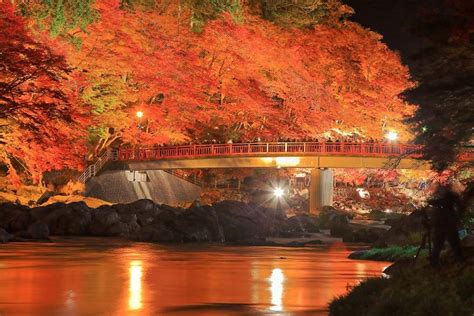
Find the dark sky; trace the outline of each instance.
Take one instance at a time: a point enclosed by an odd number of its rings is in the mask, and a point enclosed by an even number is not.
[[[350,19],[383,35],[383,40],[391,49],[399,51],[405,64],[410,64],[410,59],[409,57],[421,49],[422,40],[413,34],[410,30],[416,23],[419,16],[420,4],[425,3],[426,5],[426,0],[343,0],[344,3],[352,7],[356,12]],[[430,0],[430,6],[438,0]]]

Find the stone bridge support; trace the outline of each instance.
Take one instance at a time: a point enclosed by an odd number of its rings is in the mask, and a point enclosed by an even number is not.
[[[327,205],[332,206],[333,202],[333,169],[328,169],[312,168],[311,171],[311,175],[309,195],[309,210],[311,215],[318,215],[322,209],[322,207]]]

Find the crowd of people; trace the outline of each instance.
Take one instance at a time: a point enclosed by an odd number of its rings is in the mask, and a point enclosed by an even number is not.
[[[280,137],[268,138],[263,138],[257,137],[249,140],[249,139],[244,140],[240,139],[228,139],[227,141],[223,141],[214,139],[209,140],[205,139],[201,141],[193,141],[186,144],[171,144],[174,145],[191,145],[214,144],[219,144],[246,143],[297,143],[301,142],[314,143],[389,143],[389,140],[385,138],[380,139],[376,139],[371,137],[349,136],[344,136],[342,135],[338,137],[311,137],[307,136],[302,138]]]

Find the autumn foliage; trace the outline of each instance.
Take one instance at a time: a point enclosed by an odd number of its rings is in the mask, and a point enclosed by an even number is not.
[[[35,56],[41,53],[44,59],[24,58],[32,65],[22,65],[23,71],[44,65],[47,69],[26,80],[15,100],[19,107],[2,100],[1,107],[9,111],[2,119],[14,120],[18,127],[6,143],[5,155],[14,155],[39,170],[71,166],[78,153],[87,154],[82,146],[72,146],[84,131],[88,134],[89,148],[123,142],[135,144],[203,141],[209,133],[202,133],[206,128],[221,131],[220,142],[229,138],[247,142],[258,137],[268,139],[279,137],[301,138],[308,136],[318,137],[323,134],[356,133],[364,137],[381,138],[387,129],[396,129],[406,141],[410,136],[401,120],[415,110],[398,95],[413,86],[407,68],[401,64],[398,54],[388,49],[380,35],[342,18],[351,9],[329,0],[330,6],[308,12],[305,24],[294,23],[300,9],[294,1],[290,11],[283,12],[284,5],[272,7],[269,1],[213,1],[214,7],[196,7],[196,1],[127,1],[109,0],[97,1],[91,9],[80,8],[80,13],[86,15],[87,23],[61,24],[62,28],[53,34],[57,39],[51,40],[52,33],[43,31],[34,23],[34,3],[44,3],[38,0],[20,3],[30,6],[30,24],[38,43],[25,28],[25,20],[15,15],[9,1],[2,2],[2,32],[0,42],[1,53],[14,42],[20,50],[30,43],[35,47],[30,53]],[[78,114],[87,110],[90,122],[86,128],[77,128]],[[27,119],[34,108],[34,128],[22,125],[21,119]],[[57,13],[53,13],[41,23],[58,23]],[[42,94],[32,93],[31,84],[44,89]],[[60,17],[82,17],[70,12]],[[35,147],[34,152],[24,150],[21,146]],[[11,73],[6,85],[19,74]],[[135,117],[138,110],[145,114],[142,118]],[[71,70],[77,83],[71,84]],[[218,10],[211,15],[202,10]],[[46,149],[53,151],[47,155],[41,154]],[[312,1],[299,1],[303,6]],[[54,161],[54,166],[47,165],[47,161]],[[193,28],[199,22],[202,27]],[[63,9],[73,10],[74,6]]]
[[[70,78],[71,72],[63,56],[54,54],[46,45],[33,39],[27,28],[25,20],[15,14],[14,9],[8,1],[0,3],[0,73],[0,159],[7,165],[10,178],[14,183],[20,182],[17,169],[28,175],[31,180],[38,183],[44,171],[62,168],[79,168],[81,164],[80,154],[84,152],[85,146],[83,128],[79,122],[84,122],[81,116],[84,111],[83,104],[78,102],[78,93],[64,83]]]

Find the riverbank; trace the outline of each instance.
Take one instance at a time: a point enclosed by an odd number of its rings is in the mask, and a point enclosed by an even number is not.
[[[421,258],[416,263],[411,260],[401,260],[388,268],[390,275],[389,279],[385,277],[371,278],[367,279],[351,289],[349,293],[334,300],[330,304],[330,315],[334,316],[353,315],[411,315],[442,316],[446,315],[469,316],[474,315],[474,248],[464,247],[466,258],[463,263],[453,262],[449,254],[445,254],[443,263],[438,269],[430,266],[427,258]]]
[[[149,200],[140,200],[130,204],[103,205],[97,208],[89,207],[85,202],[63,203],[54,203],[46,206],[30,208],[22,205],[10,203],[0,204],[0,241],[48,240],[49,236],[79,236],[118,237],[134,241],[179,243],[188,242],[207,242],[228,243],[236,245],[266,246],[277,245],[294,247],[338,241],[374,242],[386,229],[351,222],[349,214],[327,206],[319,216],[298,215],[289,217],[282,211],[266,208],[255,204],[235,201],[224,201],[209,205],[194,204],[185,209],[156,203]]]
[[[0,229],[4,229],[0,240],[7,241],[46,240],[51,236],[79,236],[118,237],[135,241],[160,242],[188,242],[251,243],[266,242],[268,237],[293,238],[307,238],[310,234],[319,233],[318,219],[310,216],[301,216],[288,218],[283,212],[279,212],[252,204],[233,201],[225,201],[210,205],[201,206],[196,204],[186,209],[153,203],[149,200],[142,200],[129,204],[103,205],[97,208],[91,208],[85,202],[63,203],[57,203],[35,208],[9,203],[0,204]]]

